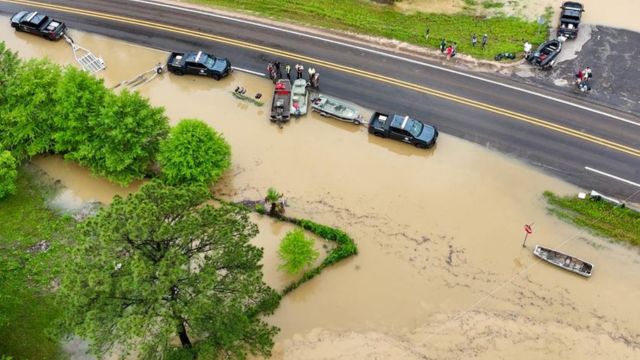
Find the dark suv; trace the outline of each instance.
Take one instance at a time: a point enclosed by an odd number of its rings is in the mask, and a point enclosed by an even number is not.
[[[21,31],[33,34],[51,40],[58,40],[63,36],[66,29],[66,26],[63,22],[55,20],[43,14],[33,11],[34,12],[24,11],[20,11],[11,18],[11,26],[17,31]]]

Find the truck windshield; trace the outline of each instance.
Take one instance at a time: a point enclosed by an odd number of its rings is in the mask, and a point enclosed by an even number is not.
[[[405,130],[409,131],[410,134],[415,137],[418,137],[422,131],[423,127],[422,123],[416,120],[412,119],[410,119],[405,127]]]
[[[205,56],[207,57],[203,60],[203,64],[208,68],[212,68],[213,67],[215,63],[215,59],[212,58],[208,56]]]

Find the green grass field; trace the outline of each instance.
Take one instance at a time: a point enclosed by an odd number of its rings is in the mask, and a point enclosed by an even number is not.
[[[550,211],[562,219],[567,220],[581,227],[591,230],[594,234],[636,246],[640,246],[640,213],[626,208],[617,207],[604,201],[582,200],[574,196],[560,197],[548,191],[543,194],[550,205]]]
[[[546,26],[541,27],[536,23],[512,17],[500,17],[484,18],[462,13],[453,15],[419,13],[405,14],[397,11],[387,5],[379,5],[368,1],[348,0],[334,0],[330,2],[323,0],[263,0],[259,1],[249,0],[190,0],[191,2],[240,11],[249,12],[283,21],[287,21],[330,29],[344,30],[394,39],[413,44],[437,48],[443,38],[450,42],[457,42],[458,52],[468,54],[478,58],[492,59],[499,52],[522,52],[525,40],[535,44],[543,42],[546,37]],[[488,36],[487,48],[483,50],[480,45],[481,39],[485,32]],[[471,37],[475,32],[478,36],[478,45],[472,48]],[[483,6],[496,7],[492,2],[485,2]],[[428,29],[428,39],[424,38]]]
[[[45,206],[45,196],[51,190],[36,181],[36,176],[23,170],[20,173],[17,185],[19,190],[14,195],[0,202],[0,355],[7,355],[17,359],[62,359],[59,342],[47,335],[47,329],[51,322],[59,316],[59,310],[53,302],[54,298],[49,289],[65,251],[64,242],[72,236],[74,220],[56,214]],[[33,252],[28,250],[42,240],[47,241],[51,247],[45,252]]]

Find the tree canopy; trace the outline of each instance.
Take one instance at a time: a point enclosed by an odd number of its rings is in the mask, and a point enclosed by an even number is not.
[[[272,313],[278,305],[280,296],[263,282],[261,264],[262,250],[248,243],[257,233],[257,227],[249,221],[247,211],[228,205],[201,205],[209,196],[207,189],[199,185],[173,187],[152,181],[125,199],[116,196],[112,204],[81,225],[78,240],[60,289],[60,297],[66,312],[61,329],[88,339],[94,352],[100,354],[110,351],[125,353],[135,348],[141,359],[157,359],[159,354],[171,353],[173,340],[179,338],[181,345],[197,352],[200,358],[245,359],[248,354],[269,355],[277,329],[265,323],[259,315]]]
[[[14,75],[6,79],[4,94],[6,98],[0,109],[0,141],[6,149],[12,151],[13,156],[21,160],[50,150],[53,144],[53,135],[55,128],[52,119],[53,108],[52,91],[57,85],[61,77],[61,72],[59,66],[53,64],[47,60],[30,60],[16,67]]]
[[[93,137],[97,136],[95,126],[88,126],[96,123],[108,91],[105,87],[102,80],[87,72],[74,67],[69,66],[64,69],[63,76],[53,93],[55,110],[53,118],[58,130],[54,135],[56,153],[62,153],[71,152],[70,157],[77,156],[84,151],[90,152],[82,147],[90,145]]]
[[[117,183],[126,185],[135,180],[143,178],[158,153],[161,139],[165,138],[169,130],[168,121],[163,108],[152,107],[147,100],[137,93],[124,90],[120,94],[106,93],[99,112],[96,117],[88,117],[84,128],[73,129],[71,136],[77,139],[66,144],[77,143],[78,147],[65,154],[65,158],[77,161],[82,165],[90,168],[94,173],[104,176]]]
[[[159,159],[165,181],[170,184],[174,185],[188,183],[208,183],[216,181],[230,165],[230,147],[223,137],[202,121],[194,119],[184,119],[176,127],[172,128],[169,137],[161,143]]]

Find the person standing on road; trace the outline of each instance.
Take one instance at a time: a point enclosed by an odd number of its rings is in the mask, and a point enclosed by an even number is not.
[[[441,54],[444,54],[445,53],[446,45],[447,47],[446,39],[443,38],[440,44],[440,48]]]
[[[446,54],[447,60],[448,61],[451,59],[452,55],[453,49],[451,45],[447,46],[446,50]]]
[[[291,80],[290,74],[291,68],[290,64],[286,64],[285,67],[286,74],[288,79]]]
[[[587,81],[591,80],[592,76],[592,72],[590,68],[590,67],[587,66],[583,72],[583,77],[585,81]]]
[[[452,47],[451,56],[451,57],[455,57],[457,53],[457,44],[458,43],[454,42]]]
[[[310,83],[316,71],[314,67],[309,66],[308,71],[308,77]]]
[[[484,50],[486,46],[488,39],[488,35],[485,33],[482,38],[482,49]]]
[[[471,42],[473,47],[475,47],[477,43],[477,41],[478,39],[476,34],[475,33],[472,35]]]
[[[280,67],[281,64],[280,63],[277,59],[274,63],[274,67],[277,78],[279,79],[283,76],[282,75]]]
[[[304,66],[301,64],[297,64],[296,67],[297,74],[297,78],[295,79],[301,79],[303,76]]]

